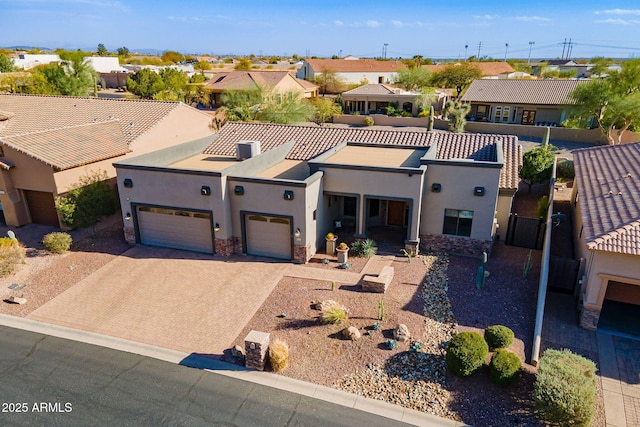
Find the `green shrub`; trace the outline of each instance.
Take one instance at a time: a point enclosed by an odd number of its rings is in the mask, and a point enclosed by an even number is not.
[[[72,241],[72,237],[68,233],[60,232],[54,232],[48,234],[44,236],[43,240],[43,244],[45,248],[50,252],[56,254],[61,254],[67,252],[70,248]]]
[[[447,367],[453,374],[464,377],[470,376],[482,366],[488,353],[488,346],[485,340],[479,333],[466,331],[456,334],[450,340],[447,347],[445,359]]]
[[[359,257],[366,257],[368,258],[373,256],[377,253],[377,249],[376,244],[373,240],[369,239],[363,240],[358,240],[352,243],[351,246],[350,252],[352,256]]]
[[[596,367],[593,362],[566,349],[562,350],[549,349],[545,351],[540,360],[539,368],[534,387],[534,402],[537,413],[541,420],[552,425],[575,426],[589,426],[593,418],[596,394]]]
[[[564,180],[573,180],[575,176],[575,172],[574,163],[572,160],[564,160],[556,164],[556,174],[557,178]]]
[[[537,204],[536,211],[536,218],[544,218],[546,219],[549,206],[549,200],[548,196],[545,195],[540,198]]]
[[[519,375],[521,370],[521,361],[517,355],[507,350],[499,349],[493,353],[489,367],[489,372],[491,380],[496,384],[502,386],[506,386],[515,382]]]
[[[321,321],[325,324],[338,324],[343,321],[346,320],[347,316],[346,308],[338,304],[336,304],[326,308],[322,310],[321,317]]]
[[[17,265],[24,262],[24,249],[18,241],[7,237],[0,237],[0,277],[5,277],[13,274],[16,270]]]
[[[284,370],[289,364],[289,348],[286,342],[276,339],[269,344],[268,351],[269,361],[272,368],[274,372],[280,372]]]
[[[499,325],[494,325],[486,328],[484,332],[484,338],[488,345],[490,349],[507,348],[513,343],[514,339],[514,332],[509,328],[505,326]]]

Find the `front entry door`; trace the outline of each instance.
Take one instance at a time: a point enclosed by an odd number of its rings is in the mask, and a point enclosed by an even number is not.
[[[406,202],[400,201],[388,200],[387,219],[387,225],[396,226],[404,226],[405,214],[405,208]]]

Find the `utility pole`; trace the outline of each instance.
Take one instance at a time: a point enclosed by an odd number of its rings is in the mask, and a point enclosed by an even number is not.
[[[530,46],[528,59],[527,64],[529,64],[530,63],[532,47],[535,43],[535,41],[529,41],[529,46]]]
[[[572,52],[573,43],[571,37],[569,40],[569,44],[567,56],[567,60],[569,60],[571,58]]]
[[[480,60],[480,53],[482,45],[482,41],[481,40],[478,44],[478,49],[477,60]]]
[[[504,59],[505,63],[507,59],[507,54],[509,46],[509,43],[505,43],[505,55]]]
[[[469,47],[468,42],[467,42],[464,47],[465,49],[465,55],[464,60],[466,61],[468,58],[467,54],[468,48]]]
[[[567,43],[567,39],[565,37],[563,44],[562,42],[563,46],[563,50],[561,59],[564,60],[565,58],[565,51]]]
[[[383,59],[386,59],[387,55],[387,49],[388,43],[384,43],[383,46]]]

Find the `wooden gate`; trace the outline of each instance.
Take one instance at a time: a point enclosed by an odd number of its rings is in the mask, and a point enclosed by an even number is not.
[[[510,215],[507,230],[507,234],[505,242],[506,245],[515,246],[538,250],[542,249],[546,225],[543,220],[536,218],[521,217],[514,213]]]
[[[574,259],[555,256],[551,256],[550,260],[548,278],[548,289],[565,293],[574,294],[578,278],[578,275],[580,267],[580,261]]]

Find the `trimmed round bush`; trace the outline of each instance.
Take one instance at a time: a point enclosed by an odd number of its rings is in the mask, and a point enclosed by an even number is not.
[[[489,372],[491,380],[496,384],[502,386],[508,386],[517,380],[521,370],[521,361],[517,355],[505,349],[498,349],[493,353],[489,367]]]
[[[484,332],[484,337],[490,349],[507,348],[513,343],[514,339],[514,332],[509,328],[505,326],[499,325],[494,325],[486,328]]]
[[[588,427],[593,419],[596,395],[596,367],[595,363],[566,349],[562,350],[547,349],[540,360],[539,368],[534,386],[534,402],[536,411],[540,419],[545,422],[554,425],[581,426]]]
[[[447,347],[445,359],[448,370],[457,376],[464,377],[470,376],[482,366],[488,354],[488,345],[482,336],[476,332],[466,331],[454,335],[449,342]]]
[[[44,236],[43,240],[43,244],[45,248],[50,252],[56,254],[61,254],[67,252],[70,248],[72,241],[72,237],[68,233],[60,232],[54,232],[48,234]]]
[[[274,372],[280,372],[284,370],[289,364],[289,348],[287,343],[278,339],[276,339],[269,345],[268,350],[269,362]]]

